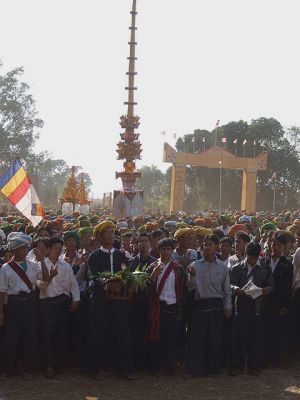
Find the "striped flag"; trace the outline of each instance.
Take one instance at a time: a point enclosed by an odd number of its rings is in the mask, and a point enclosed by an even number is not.
[[[0,178],[0,192],[6,197],[9,202],[15,206],[17,210],[23,214],[31,222],[34,227],[38,225],[44,217],[44,211],[36,192],[26,172],[19,159],[17,159],[4,175]]]

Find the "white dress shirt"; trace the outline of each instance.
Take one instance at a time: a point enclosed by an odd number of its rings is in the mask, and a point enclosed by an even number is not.
[[[113,262],[113,253],[115,249],[113,248],[110,250],[109,250],[105,248],[103,248],[103,246],[100,247],[101,251],[102,251],[106,253],[110,253],[110,267],[112,275],[114,273]]]
[[[300,288],[300,246],[296,251],[293,257],[294,273],[294,288],[296,289]]]
[[[168,304],[166,305],[176,304],[177,302],[175,286],[175,274],[174,269],[169,275],[166,280],[161,292],[160,297],[160,301],[164,301]],[[158,288],[161,280],[170,263],[169,261],[167,264],[162,263],[160,259],[157,259],[158,263],[157,265],[163,268],[162,272],[159,275],[157,281],[157,290]]]
[[[17,295],[21,292],[31,293],[28,287],[12,268],[6,263],[0,268],[0,292],[5,293],[8,295]],[[35,289],[38,280],[42,280],[42,272],[41,268],[38,263],[28,259],[26,259],[27,269],[25,273],[28,277],[32,285],[33,289]],[[16,262],[18,265],[20,263]]]
[[[50,273],[51,268],[57,268],[57,275],[46,285],[40,285],[40,299],[56,297],[60,295],[64,294],[70,297],[72,295],[73,301],[80,301],[80,293],[78,284],[75,277],[71,266],[66,262],[60,259],[56,262],[55,266],[49,258],[45,258],[45,263]]]
[[[272,257],[271,258],[270,263],[270,267],[272,271],[272,275],[273,274],[279,261],[279,257],[278,259],[274,261]]]

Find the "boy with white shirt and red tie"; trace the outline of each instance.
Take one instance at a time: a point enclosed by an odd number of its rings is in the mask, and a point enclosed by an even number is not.
[[[173,239],[166,238],[158,242],[158,249],[160,253],[160,258],[148,268],[147,272],[150,274],[150,279],[152,286],[152,292],[150,297],[148,319],[146,334],[146,340],[149,344],[149,359],[151,372],[158,377],[164,372],[168,374],[173,373],[176,364],[176,360],[178,333],[178,316],[181,310],[182,302],[186,280],[186,274],[184,268],[174,261],[172,261],[172,256],[175,245]]]

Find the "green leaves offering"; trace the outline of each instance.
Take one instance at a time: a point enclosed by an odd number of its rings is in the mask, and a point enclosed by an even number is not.
[[[102,284],[106,284],[113,281],[119,281],[123,283],[126,287],[136,294],[140,291],[144,291],[147,287],[149,276],[146,272],[132,272],[127,268],[123,270],[113,274],[107,271],[98,273],[94,277],[94,279]]]

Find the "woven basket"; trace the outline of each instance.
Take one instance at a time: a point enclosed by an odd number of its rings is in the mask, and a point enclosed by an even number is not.
[[[133,291],[129,285],[125,285],[123,281],[119,280],[110,280],[112,281],[108,281],[105,287],[105,297],[110,300],[122,300],[126,301],[131,299],[133,295]]]

